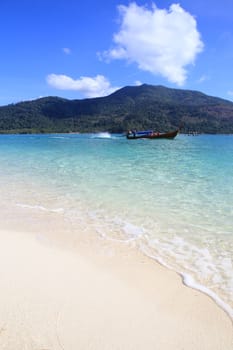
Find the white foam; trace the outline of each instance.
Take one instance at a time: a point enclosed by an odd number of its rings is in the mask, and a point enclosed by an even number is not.
[[[64,209],[62,208],[57,208],[53,209],[47,208],[43,206],[39,205],[31,205],[19,203],[15,204],[19,207],[24,208],[36,210],[47,211],[47,212],[62,213],[64,212]]]
[[[137,237],[141,236],[144,232],[145,231],[141,228],[130,223],[126,223],[123,228],[123,231],[128,235],[132,236]]]
[[[136,240],[141,237],[144,233],[144,229],[129,222],[123,220],[118,217],[109,218],[109,217],[105,215],[103,211],[96,212],[89,212],[90,219],[95,221],[96,231],[102,238],[109,240],[120,242],[130,242]]]
[[[106,132],[100,132],[102,133],[98,133],[92,136],[92,138],[96,138],[107,139],[111,139],[112,138],[110,133]]]
[[[227,304],[214,292],[208,288],[196,282],[193,278],[193,277],[187,274],[184,274],[180,273],[181,276],[184,284],[187,286],[200,291],[207,295],[217,303],[230,317],[233,321],[233,308],[232,308]]]
[[[65,137],[63,136],[53,136],[49,138],[56,139],[65,139]]]
[[[227,313],[229,317],[233,320],[233,308],[222,300],[217,294],[208,288],[196,282],[194,278],[189,274],[178,271],[175,270],[160,257],[157,257],[152,254],[148,253],[147,248],[148,247],[142,246],[141,247],[141,251],[147,256],[151,258],[167,268],[174,271],[180,275],[182,279],[183,284],[191,288],[199,291],[207,295],[220,307]]]

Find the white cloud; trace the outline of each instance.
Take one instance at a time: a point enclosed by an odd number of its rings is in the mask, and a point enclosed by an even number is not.
[[[166,78],[170,81],[179,85],[183,85],[187,77],[187,71],[186,66],[190,64],[194,64],[197,54],[201,52],[204,46],[201,40],[200,35],[196,27],[196,21],[194,17],[186,11],[178,4],[172,4],[168,10],[157,8],[155,4],[150,8],[139,6],[135,3],[130,3],[129,6],[122,5],[118,7],[120,14],[121,23],[119,32],[115,34],[113,39],[115,44],[113,48],[103,53],[103,57],[108,60],[113,59],[126,59],[127,61],[136,63],[141,70],[148,71],[154,74],[159,74]]]
[[[133,83],[137,86],[143,85],[142,84],[142,82],[138,80],[137,80]]]
[[[201,83],[210,79],[209,76],[208,76],[204,74],[205,75],[203,75],[198,79],[198,83]]]
[[[70,55],[71,53],[71,49],[70,49],[66,47],[62,49],[65,54]]]
[[[53,87],[57,89],[64,90],[74,90],[78,91],[82,93],[87,97],[96,97],[105,96],[110,94],[120,88],[118,87],[112,87],[108,79],[102,75],[98,75],[95,77],[81,77],[77,80],[65,75],[49,74],[46,79],[48,84]]]

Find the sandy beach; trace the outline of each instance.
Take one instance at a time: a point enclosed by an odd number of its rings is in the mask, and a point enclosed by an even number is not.
[[[128,350],[145,349],[173,350],[177,349],[214,350],[231,350],[233,343],[233,331],[231,319],[207,296],[183,285],[180,277],[131,248],[96,240],[79,244],[74,250],[64,249],[39,238],[37,234],[2,230],[0,234],[0,288],[1,292],[0,305],[0,350],[33,350],[122,349]]]

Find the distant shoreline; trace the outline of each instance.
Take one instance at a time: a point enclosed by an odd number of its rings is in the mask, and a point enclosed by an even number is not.
[[[216,134],[233,133],[233,102],[216,97],[209,96],[201,92],[181,89],[174,89],[163,86],[158,86],[143,84],[139,86],[126,86],[107,96],[102,97],[77,100],[70,100],[54,96],[50,96],[37,99],[4,106],[0,106],[0,130],[13,133],[30,132],[44,133],[53,132],[67,132],[71,131],[76,132],[96,132],[104,130],[108,130],[114,133],[135,129],[140,130],[152,129],[159,132],[166,132],[181,126],[184,133],[192,132]]]
[[[81,132],[82,131],[72,132],[57,132],[55,131],[47,132],[5,132],[0,131],[0,135],[41,135],[60,134],[73,135],[92,134],[107,133],[119,135],[120,134],[124,135],[127,132],[125,131],[121,133],[113,133],[109,131],[91,131],[85,132],[87,131]],[[233,135],[233,133],[210,133],[190,132],[182,132],[182,131],[178,134],[191,136],[208,135],[224,135],[229,136]]]

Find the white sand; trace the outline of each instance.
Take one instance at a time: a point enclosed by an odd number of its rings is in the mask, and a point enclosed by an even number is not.
[[[35,235],[5,231],[0,232],[0,350],[84,350],[88,349],[99,350],[151,350],[183,350],[233,350],[233,331],[231,319],[207,296],[184,286],[179,276],[128,248],[111,246],[106,243],[97,242],[97,247],[93,249],[93,243],[80,245],[74,252],[46,244]]]

